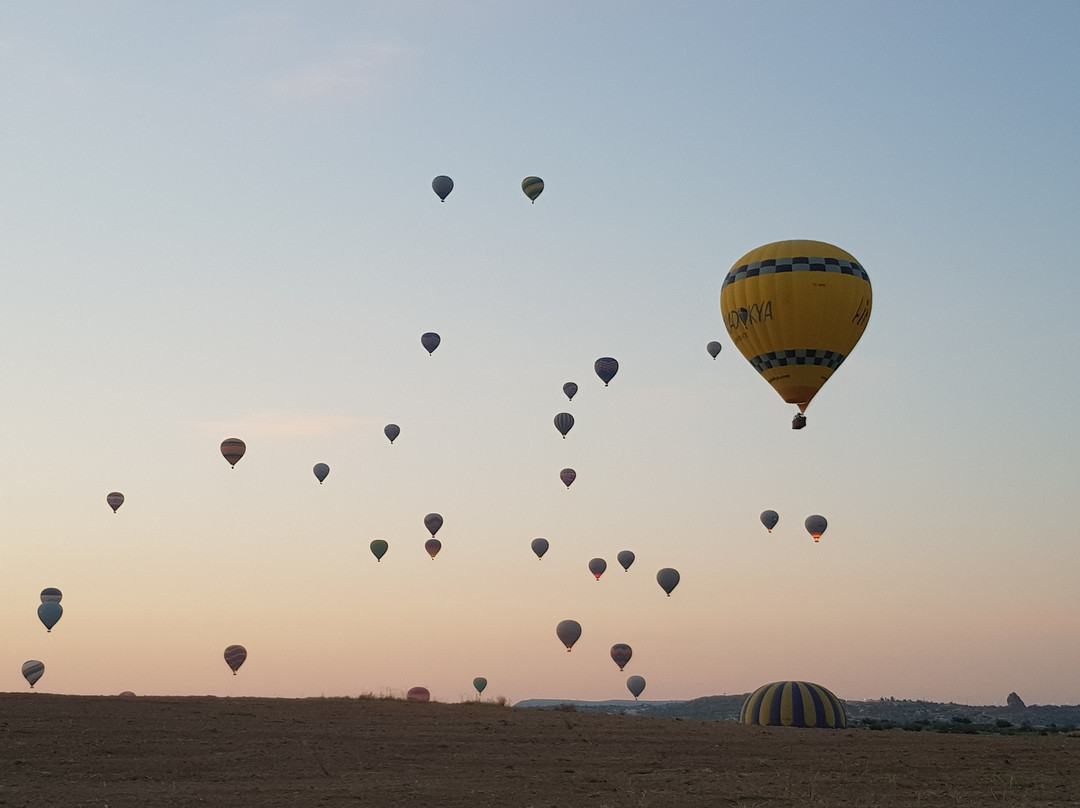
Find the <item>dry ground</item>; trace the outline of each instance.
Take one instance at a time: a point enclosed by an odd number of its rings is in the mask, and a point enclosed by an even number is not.
[[[192,697],[90,697],[0,693],[0,806],[113,806],[260,808],[275,806],[399,806],[543,808],[691,808],[695,806],[1063,806],[1080,804],[1080,740],[1061,735],[967,736],[923,732],[765,728],[653,718],[515,709],[490,703],[426,704],[384,699],[271,699]]]

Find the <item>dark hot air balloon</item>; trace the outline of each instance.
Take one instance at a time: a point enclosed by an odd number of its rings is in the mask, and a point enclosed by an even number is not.
[[[556,633],[560,641],[565,645],[568,652],[571,652],[573,646],[581,636],[582,629],[580,624],[574,620],[563,620],[556,626]]]
[[[454,185],[453,181],[449,176],[439,175],[432,180],[432,187],[435,192],[443,202],[453,189]]]
[[[622,550],[617,555],[617,562],[623,567],[624,571],[628,571],[629,568],[633,563],[635,559],[635,555],[632,551],[626,550]]]
[[[331,470],[328,465],[324,463],[317,463],[313,468],[313,472],[321,485],[326,478]]]
[[[578,385],[573,382],[566,382],[563,386],[562,390],[568,398],[568,400],[572,400],[574,396],[578,391]]]
[[[384,427],[384,433],[392,445],[395,439],[396,440],[400,433],[400,427],[395,424],[389,424]]]
[[[243,457],[246,451],[246,444],[241,440],[237,438],[230,438],[223,441],[220,447],[223,457],[229,462],[232,467]]]
[[[381,539],[376,539],[371,542],[369,546],[372,553],[379,562],[384,555],[385,555],[388,549],[388,541]]]
[[[428,352],[430,356],[441,342],[441,337],[436,332],[427,332],[422,335],[421,340],[422,345]]]
[[[599,581],[607,566],[606,561],[602,558],[594,558],[589,561],[588,566],[589,571],[594,575],[596,580]]]
[[[437,539],[432,538],[427,540],[425,543],[425,549],[433,561],[441,549],[441,542]]]
[[[576,471],[571,468],[565,468],[560,471],[560,478],[567,488],[569,488],[576,478]]]
[[[812,515],[807,517],[804,523],[805,528],[813,538],[815,542],[818,542],[825,531],[827,527],[827,521],[824,516],[816,515]]]
[[[706,347],[708,352],[714,360],[721,351],[722,349],[722,344],[717,341],[710,341]]]
[[[421,702],[428,702],[430,699],[430,693],[428,689],[420,686],[410,688],[407,692],[406,697],[408,701]]]
[[[610,654],[613,660],[618,666],[621,672],[625,666],[630,661],[633,652],[630,646],[624,643],[619,643],[612,646],[610,650]]]
[[[473,686],[477,693],[479,697],[486,688],[488,683],[485,677],[476,677],[473,681]]]
[[[778,522],[779,518],[778,513],[772,510],[765,510],[760,515],[760,520],[770,533]]]
[[[537,555],[538,560],[542,560],[543,556],[549,550],[549,542],[544,538],[536,538],[531,543],[531,549]]]
[[[628,677],[626,684],[630,693],[637,699],[645,688],[646,682],[644,678],[637,675]]]
[[[426,528],[431,534],[433,539],[443,524],[443,518],[440,514],[432,512],[434,513],[428,513],[424,518],[424,524]]]
[[[526,196],[534,203],[544,189],[544,183],[542,179],[534,176],[530,176],[525,178],[522,182],[522,189]]]
[[[603,357],[596,360],[594,364],[594,369],[597,375],[604,383],[606,388],[611,380],[616,374],[619,368],[619,364],[616,359],[609,357]]]
[[[36,682],[40,679],[44,672],[45,667],[43,662],[36,660],[28,660],[21,666],[22,674],[32,689]]]
[[[574,425],[574,417],[569,413],[563,412],[557,414],[554,418],[554,424],[565,440],[566,435]]]
[[[666,593],[668,597],[680,581],[680,575],[677,570],[670,568],[664,568],[658,571],[656,578],[657,582]]]
[[[60,603],[62,597],[62,592],[58,588],[52,587],[47,587],[41,591],[40,596],[41,603],[52,602]]]
[[[114,514],[124,502],[125,498],[123,494],[119,492],[112,492],[107,495],[107,502],[114,512]]]
[[[241,645],[229,645],[224,652],[224,659],[235,676],[238,670],[244,663],[247,657],[247,652],[245,647]]]
[[[63,606],[57,601],[45,601],[40,604],[37,609],[37,613],[40,620],[49,633],[63,615]]]

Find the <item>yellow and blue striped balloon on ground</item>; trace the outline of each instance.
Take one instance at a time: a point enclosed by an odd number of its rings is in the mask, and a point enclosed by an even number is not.
[[[818,728],[845,728],[847,724],[845,711],[841,702],[827,689],[814,683],[799,681],[781,681],[762,686],[749,695],[741,708],[740,723],[767,726],[788,726]]]
[[[787,403],[797,404],[801,412],[851,352],[867,327],[872,305],[871,283],[863,267],[846,251],[821,241],[791,240],[767,244],[748,253],[736,262],[723,281],[719,303],[730,338],[742,354]]]

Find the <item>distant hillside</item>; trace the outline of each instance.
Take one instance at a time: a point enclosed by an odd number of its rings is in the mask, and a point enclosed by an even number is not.
[[[950,703],[883,698],[869,701],[842,700],[848,716],[849,725],[893,724],[898,726],[944,722],[978,725],[1049,727],[1054,726],[1063,728],[1080,726],[1080,705],[978,706]],[[519,708],[570,709],[585,712],[597,712],[708,721],[736,721],[748,694],[703,697],[684,701],[647,701],[615,700],[599,702],[536,699],[519,702],[514,706]]]

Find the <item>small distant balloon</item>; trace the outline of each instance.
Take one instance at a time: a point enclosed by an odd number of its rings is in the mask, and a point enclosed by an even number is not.
[[[597,375],[604,383],[606,388],[611,380],[616,374],[619,368],[619,364],[616,359],[609,357],[603,357],[596,360],[594,364],[594,369]]]
[[[421,340],[422,345],[428,352],[430,356],[441,342],[441,337],[436,332],[427,332],[422,335]]]
[[[42,603],[52,602],[59,603],[62,598],[62,592],[58,588],[52,587],[47,587],[40,592],[40,599]]]
[[[427,540],[425,543],[425,549],[430,556],[433,561],[440,550],[442,546],[440,540],[432,538]]]
[[[573,646],[581,636],[582,629],[580,623],[574,620],[563,620],[556,626],[556,633],[559,640],[565,645],[568,652],[571,652]]]
[[[482,677],[476,677],[473,681],[473,686],[477,693],[479,697],[486,688],[488,683],[486,678]]]
[[[432,187],[434,191],[439,197],[441,201],[445,201],[445,199],[453,189],[454,185],[453,181],[449,176],[439,175],[432,180]]]
[[[721,351],[722,349],[722,344],[717,341],[710,341],[706,347],[708,352],[714,360]]]
[[[825,531],[827,527],[827,521],[824,516],[816,515],[812,515],[807,517],[804,523],[806,529],[813,538],[815,542],[818,542]]]
[[[760,516],[760,520],[770,533],[778,522],[779,516],[777,512],[772,510],[764,510]]]
[[[237,438],[230,438],[223,441],[220,448],[222,454],[232,467],[243,457],[246,451],[246,444],[241,440]]]
[[[381,561],[381,558],[385,555],[388,550],[388,541],[381,539],[375,539],[369,544],[370,550],[375,557],[377,561]]]
[[[628,571],[629,568],[633,563],[635,559],[635,555],[632,551],[624,550],[617,553],[617,562],[623,567],[624,571]]]
[[[594,558],[589,561],[588,566],[589,571],[593,574],[596,580],[599,580],[607,567],[606,561],[602,558]]]
[[[556,428],[562,435],[564,439],[569,431],[574,425],[574,418],[572,414],[564,412],[557,414],[554,418],[554,424]]]
[[[430,701],[430,693],[428,689],[420,686],[410,688],[407,692],[406,697],[408,701],[421,702],[426,702]]]
[[[22,664],[22,674],[32,689],[36,682],[40,679],[44,672],[45,667],[43,662],[36,660],[28,660]]]
[[[632,648],[628,645],[624,643],[617,643],[611,647],[610,652],[611,657],[618,666],[621,672],[625,666],[629,662],[632,656]]]
[[[567,382],[563,385],[562,389],[564,393],[568,398],[568,400],[572,400],[574,396],[578,391],[578,385],[573,382]]]
[[[576,478],[576,471],[571,468],[565,468],[560,471],[560,478],[567,488],[569,488]]]
[[[440,514],[432,512],[434,513],[428,513],[424,518],[424,524],[426,528],[431,534],[433,539],[443,524],[443,518]]]
[[[669,597],[674,588],[677,586],[680,580],[680,575],[678,571],[672,568],[664,568],[657,572],[656,580]]]
[[[629,676],[626,682],[627,687],[630,693],[637,699],[641,694],[645,688],[646,682],[644,678],[638,675]]]
[[[235,676],[240,667],[244,664],[247,656],[247,652],[245,647],[241,645],[229,645],[224,652],[224,659]]]
[[[40,620],[49,633],[63,615],[63,606],[57,601],[45,601],[40,604],[37,609],[37,613]]]
[[[534,176],[530,176],[525,178],[522,182],[522,189],[526,196],[534,203],[544,189],[544,183],[542,179]]]
[[[125,498],[123,494],[119,492],[112,492],[107,495],[107,502],[114,512],[114,514],[124,502]]]
[[[330,467],[324,463],[317,463],[313,468],[313,472],[321,485],[325,479],[326,479],[330,471]]]
[[[542,560],[543,556],[549,550],[549,542],[544,538],[536,538],[531,543],[531,549],[537,555],[538,560]]]
[[[384,427],[384,433],[392,445],[400,434],[400,427],[395,424],[389,424]]]

